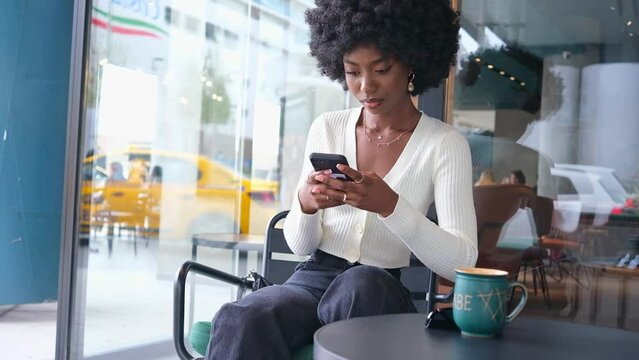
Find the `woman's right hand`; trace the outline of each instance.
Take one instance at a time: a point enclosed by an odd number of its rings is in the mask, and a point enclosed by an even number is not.
[[[313,214],[317,212],[317,210],[343,205],[342,198],[338,196],[337,198],[329,196],[329,192],[332,193],[324,183],[322,183],[321,176],[330,176],[331,172],[330,170],[323,170],[319,171],[312,171],[307,177],[305,185],[300,188],[298,195],[302,211],[307,214]]]

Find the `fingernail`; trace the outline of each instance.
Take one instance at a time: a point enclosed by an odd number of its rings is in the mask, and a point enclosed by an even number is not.
[[[332,170],[328,169],[329,170],[325,170],[324,173],[324,174],[329,175],[332,173]]]
[[[314,194],[316,194],[320,192],[318,188],[314,188],[310,191]]]
[[[344,170],[345,166],[346,165],[340,164],[339,163],[336,167],[340,170]]]
[[[323,182],[325,180],[325,176],[321,175],[317,175],[319,176],[316,176],[316,180],[320,182]]]

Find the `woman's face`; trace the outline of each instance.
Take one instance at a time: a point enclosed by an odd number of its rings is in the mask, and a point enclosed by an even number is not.
[[[375,114],[385,114],[396,110],[398,106],[405,106],[411,100],[407,89],[410,70],[407,65],[395,58],[384,57],[375,46],[360,46],[345,54],[343,60],[347,87],[353,96],[358,99],[369,112]]]

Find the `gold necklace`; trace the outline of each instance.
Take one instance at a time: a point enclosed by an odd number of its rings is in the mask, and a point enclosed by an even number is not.
[[[382,135],[378,131],[373,128],[369,128],[366,123],[365,112],[363,112],[363,122],[365,135],[369,143],[374,143],[378,148],[380,145],[384,145],[390,147],[390,145],[400,140],[402,136],[406,133],[415,129],[421,117],[421,112],[418,113],[418,117],[416,118],[415,125],[405,130],[401,133],[394,139],[389,142],[377,142],[371,139],[368,133],[369,129],[374,131],[377,135],[378,140],[382,139]]]
[[[377,139],[380,140],[381,140],[383,136],[374,128],[369,128],[372,130],[377,134]],[[366,130],[367,126],[364,123],[365,128]]]

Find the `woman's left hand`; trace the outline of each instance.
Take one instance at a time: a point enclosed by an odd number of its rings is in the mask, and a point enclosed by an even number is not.
[[[334,179],[328,176],[321,176],[321,181],[334,192],[332,198],[341,198],[343,203],[353,206],[360,209],[376,213],[383,217],[389,216],[394,210],[399,197],[397,193],[381,178],[373,172],[369,171],[364,171],[360,172],[345,165],[341,164],[336,166],[339,170],[353,179],[353,181],[346,181]]]

